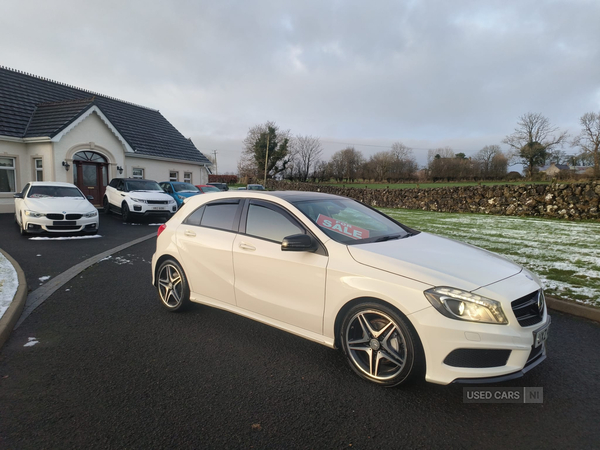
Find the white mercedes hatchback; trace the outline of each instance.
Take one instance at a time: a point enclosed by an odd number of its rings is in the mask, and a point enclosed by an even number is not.
[[[152,267],[153,281],[162,304],[171,311],[181,311],[193,301],[223,309],[267,324],[330,347],[342,349],[352,369],[362,378],[384,386],[394,386],[423,373],[427,381],[442,384],[457,382],[497,382],[519,377],[546,358],[545,348],[550,321],[540,280],[532,273],[502,257],[475,247],[412,229],[371,208],[349,198],[319,193],[287,191],[283,192],[234,191],[189,198],[170,221],[160,227]]]
[[[99,217],[97,209],[90,203],[88,198],[73,184],[58,182],[30,182],[24,188],[22,192],[15,194],[15,220],[18,225],[22,235],[33,233],[74,233],[97,234],[99,227]]]

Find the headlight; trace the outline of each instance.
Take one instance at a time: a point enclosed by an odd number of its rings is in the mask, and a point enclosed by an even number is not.
[[[130,198],[133,202],[142,203],[146,203],[146,200],[130,197]]]
[[[185,200],[183,199],[187,198],[181,195],[177,195],[177,197],[181,200]]]
[[[175,203],[175,199],[174,201],[171,197],[171,199],[169,199],[168,203],[170,204]]]
[[[96,211],[93,211],[83,214],[84,217],[89,218],[94,217],[98,215],[98,212]]]
[[[495,324],[508,324],[508,320],[504,314],[500,302],[490,299],[458,289],[447,287],[437,287],[424,291],[424,294],[429,301],[439,312],[448,317],[453,319]]]
[[[41,213],[33,211],[26,210],[25,213],[25,215],[32,217],[39,218],[39,217],[43,217],[47,214],[43,213]]]

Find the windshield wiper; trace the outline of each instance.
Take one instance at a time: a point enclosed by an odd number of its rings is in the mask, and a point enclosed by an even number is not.
[[[408,237],[413,236],[413,234],[412,233],[408,233],[404,235],[400,234],[383,236],[379,238],[378,238],[373,242],[382,242],[391,240],[407,238]]]

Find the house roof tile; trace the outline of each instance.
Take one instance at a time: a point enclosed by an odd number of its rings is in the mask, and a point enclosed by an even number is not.
[[[209,160],[158,111],[78,88],[6,68],[0,66],[0,135],[20,138],[29,137],[53,137],[61,131],[92,106],[96,105],[137,154],[210,164]]]

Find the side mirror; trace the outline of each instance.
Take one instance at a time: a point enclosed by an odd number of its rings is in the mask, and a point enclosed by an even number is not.
[[[298,234],[294,235],[288,236],[283,239],[281,246],[281,251],[302,251],[313,252],[317,250],[318,246],[316,240],[312,236],[305,234]]]
[[[21,199],[23,198],[23,194],[21,193],[15,193],[13,197],[15,198],[19,198]]]
[[[87,195],[86,198],[91,201],[92,200],[94,200],[94,197],[91,195]]]

